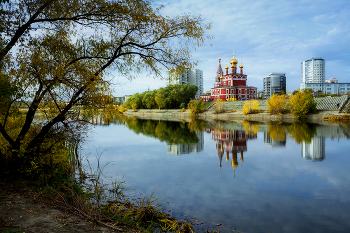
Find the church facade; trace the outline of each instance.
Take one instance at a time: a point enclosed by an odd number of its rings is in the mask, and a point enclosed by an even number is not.
[[[224,101],[234,98],[238,100],[257,99],[257,87],[247,86],[246,81],[247,83],[247,75],[243,74],[243,67],[242,63],[239,67],[239,72],[237,72],[237,65],[238,63],[234,55],[231,61],[230,60],[231,69],[229,74],[229,67],[226,65],[224,74],[221,64],[221,58],[219,58],[219,63],[215,78],[215,83],[209,94],[203,95],[199,97],[205,102],[220,99]]]

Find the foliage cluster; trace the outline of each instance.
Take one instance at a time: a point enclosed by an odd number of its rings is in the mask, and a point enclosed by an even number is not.
[[[308,114],[317,112],[316,106],[317,104],[314,100],[312,95],[310,91],[306,90],[302,91],[298,90],[295,94],[291,96],[289,103],[291,112],[293,116],[299,119],[306,118]]]
[[[289,110],[287,106],[288,102],[288,100],[285,95],[279,95],[273,94],[273,95],[268,101],[268,109],[270,114],[278,114],[280,115],[288,112]]]
[[[243,106],[243,114],[247,115],[248,114],[252,114],[259,113],[262,111],[259,108],[259,101],[257,100],[246,100],[244,105]]]
[[[302,91],[298,90],[293,92],[292,96],[288,99],[285,95],[277,95],[275,94],[269,99],[268,104],[269,113],[274,114],[283,114],[288,112],[292,113],[294,117],[299,119],[306,118],[308,113],[316,113],[317,111],[316,107],[317,103],[313,99],[312,93],[308,88]]]
[[[344,123],[346,122],[350,122],[350,116],[348,115],[344,115],[342,116],[332,116],[324,117],[323,120],[331,122],[340,122]]]
[[[213,108],[213,113],[216,114],[224,113],[225,111],[226,104],[222,99],[218,99],[216,100],[215,101],[215,102],[212,108]]]
[[[144,93],[137,93],[129,97],[123,105],[134,110],[139,109],[154,109],[159,108],[174,109],[178,109],[185,108],[190,101],[190,100],[194,98],[198,88],[196,85],[184,84],[173,84],[156,90],[143,92]]]
[[[199,113],[203,113],[205,110],[205,103],[201,100],[191,100],[188,105],[189,113],[191,117],[197,117]]]
[[[103,109],[112,114],[121,111],[111,104],[111,92],[110,87],[113,77],[111,70],[121,76],[131,79],[145,70],[151,75],[160,77],[164,69],[175,67],[176,72],[180,72],[185,67],[192,67],[196,62],[191,60],[190,50],[194,47],[201,46],[209,36],[205,35],[205,30],[210,28],[210,23],[206,23],[202,18],[186,14],[171,17],[163,16],[160,12],[161,7],[155,8],[153,3],[145,0],[117,0],[113,1],[101,0],[62,1],[44,0],[40,1],[14,0],[1,0],[0,34],[0,74],[1,78],[0,89],[0,142],[0,175],[33,173],[48,154],[58,155],[66,142],[79,137],[80,129],[77,122],[86,122],[89,117],[82,117],[82,112],[91,116]],[[187,101],[175,97],[164,103],[174,108]],[[152,109],[155,103],[147,100],[145,106]],[[17,106],[26,106],[26,112],[20,112]],[[152,92],[147,98],[153,99]],[[166,101],[161,96],[159,102]],[[51,163],[49,159],[43,163]]]

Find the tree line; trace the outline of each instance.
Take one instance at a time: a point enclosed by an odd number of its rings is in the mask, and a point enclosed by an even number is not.
[[[136,109],[155,109],[159,108],[172,109],[186,108],[190,100],[194,99],[195,95],[199,88],[195,85],[185,84],[173,84],[151,91],[146,91],[142,93],[137,93],[129,97],[123,105],[129,108]]]

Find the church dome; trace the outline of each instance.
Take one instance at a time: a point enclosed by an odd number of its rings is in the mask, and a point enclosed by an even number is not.
[[[236,66],[238,62],[235,58],[234,54],[233,57],[231,61],[230,60],[231,68],[236,67]]]

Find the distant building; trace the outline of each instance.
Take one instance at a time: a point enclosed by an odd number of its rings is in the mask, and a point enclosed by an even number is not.
[[[338,94],[342,95],[343,94],[350,93],[350,83],[328,83],[324,82],[326,83],[301,83],[300,88],[302,90],[306,88],[311,89],[314,91],[312,92],[316,92],[320,91],[326,94]]]
[[[325,80],[326,83],[338,83],[338,79],[336,78],[332,78],[334,77],[330,78],[329,80]]]
[[[325,81],[325,60],[321,58],[312,58],[310,59],[302,62],[301,65],[302,79],[302,83],[324,83]]]
[[[124,95],[126,96],[117,97],[113,97],[113,98],[114,103],[118,103],[116,104],[120,105],[124,104],[129,97],[133,95]]]
[[[270,76],[264,77],[263,81],[264,87],[264,96],[265,98],[269,98],[275,93],[277,94],[281,92],[282,90],[285,94],[286,92],[286,78],[285,73],[271,73],[268,75]]]
[[[334,78],[330,78],[329,80],[325,80],[325,60],[321,58],[313,58],[302,62],[301,66],[302,76],[302,81],[300,85],[300,90],[307,89],[312,89],[312,91],[317,93],[322,92],[326,94],[338,94],[342,95],[343,94],[350,93],[350,83],[338,83],[338,79]]]
[[[179,75],[176,77],[171,77],[170,72],[167,72],[167,75],[166,80],[167,84],[187,84],[196,85],[198,88],[198,90],[195,96],[196,99],[200,99],[199,98],[203,93],[203,71],[198,69],[186,69],[186,70],[183,74]]]
[[[208,95],[203,96],[199,97],[204,101],[219,99],[225,101],[230,98],[234,98],[239,100],[242,99],[257,99],[257,87],[247,86],[247,75],[243,74],[243,67],[242,63],[239,67],[241,71],[237,72],[237,61],[234,55],[230,62],[231,66],[231,73],[229,73],[229,68],[226,64],[225,70],[225,74],[223,71],[221,65],[221,58],[219,58],[219,63],[215,78],[215,83],[210,93],[210,97],[208,99]]]

